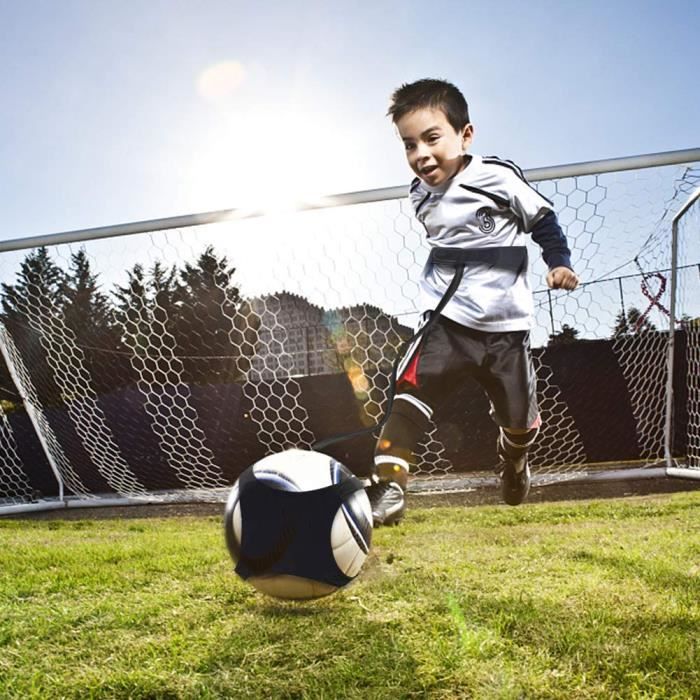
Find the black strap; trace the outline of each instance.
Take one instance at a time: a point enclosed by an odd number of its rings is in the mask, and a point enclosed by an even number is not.
[[[474,263],[488,264],[496,267],[514,271],[518,271],[527,264],[527,249],[523,246],[506,246],[502,247],[490,247],[469,249],[441,247],[432,248],[429,259],[432,264],[455,265]]]

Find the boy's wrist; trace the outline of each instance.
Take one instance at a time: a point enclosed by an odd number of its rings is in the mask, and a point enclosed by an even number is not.
[[[550,253],[547,257],[547,264],[550,271],[558,267],[565,267],[573,271],[573,269],[569,255],[562,253]]]

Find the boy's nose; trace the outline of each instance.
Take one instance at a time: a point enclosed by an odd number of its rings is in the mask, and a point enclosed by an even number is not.
[[[418,143],[416,150],[416,154],[419,159],[428,157],[430,154],[430,150],[426,144]]]

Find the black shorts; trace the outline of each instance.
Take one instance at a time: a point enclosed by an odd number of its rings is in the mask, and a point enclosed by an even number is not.
[[[529,429],[539,426],[540,422],[536,391],[537,381],[531,357],[528,331],[488,332],[471,329],[442,316],[424,337],[410,346],[399,367],[397,392],[412,395],[424,404],[430,411],[461,386],[468,377],[472,377],[482,386],[491,402],[491,416],[498,425],[507,428]]]

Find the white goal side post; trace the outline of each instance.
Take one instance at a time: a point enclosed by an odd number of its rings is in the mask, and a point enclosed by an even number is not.
[[[376,424],[387,403],[391,367],[418,320],[418,278],[430,250],[406,200],[406,186],[323,197],[285,210],[229,210],[0,241],[0,514],[32,509],[205,498],[224,493],[244,468],[265,455],[291,447],[309,448],[317,440]],[[553,203],[572,250],[572,262],[583,283],[575,292],[549,291],[539,248],[529,241],[536,324],[531,336],[543,424],[531,461],[539,483],[594,476],[602,471],[653,466],[695,474],[700,464],[700,245],[697,192],[700,181],[700,148],[529,170],[526,177]],[[490,471],[495,461],[496,428],[488,417],[488,403],[479,388],[468,383],[441,406],[412,466],[416,488],[446,489],[450,483]],[[332,446],[327,451],[360,475],[370,469],[374,438],[369,435]]]
[[[676,333],[669,333],[666,420],[666,435],[665,458],[667,475],[676,477],[700,479],[700,319],[691,316],[687,310],[700,294],[700,263],[689,269],[680,263],[700,249],[700,187],[698,187],[675,215],[672,222],[672,266],[670,308],[671,327],[675,326],[680,318],[684,347],[676,348]],[[676,428],[677,422],[675,414],[677,402],[675,398],[679,390],[685,394],[682,400],[686,407],[686,428],[680,439],[685,442],[684,459],[677,459],[676,441],[679,437]],[[679,354],[684,357],[685,370],[677,378],[675,371],[675,357]]]

